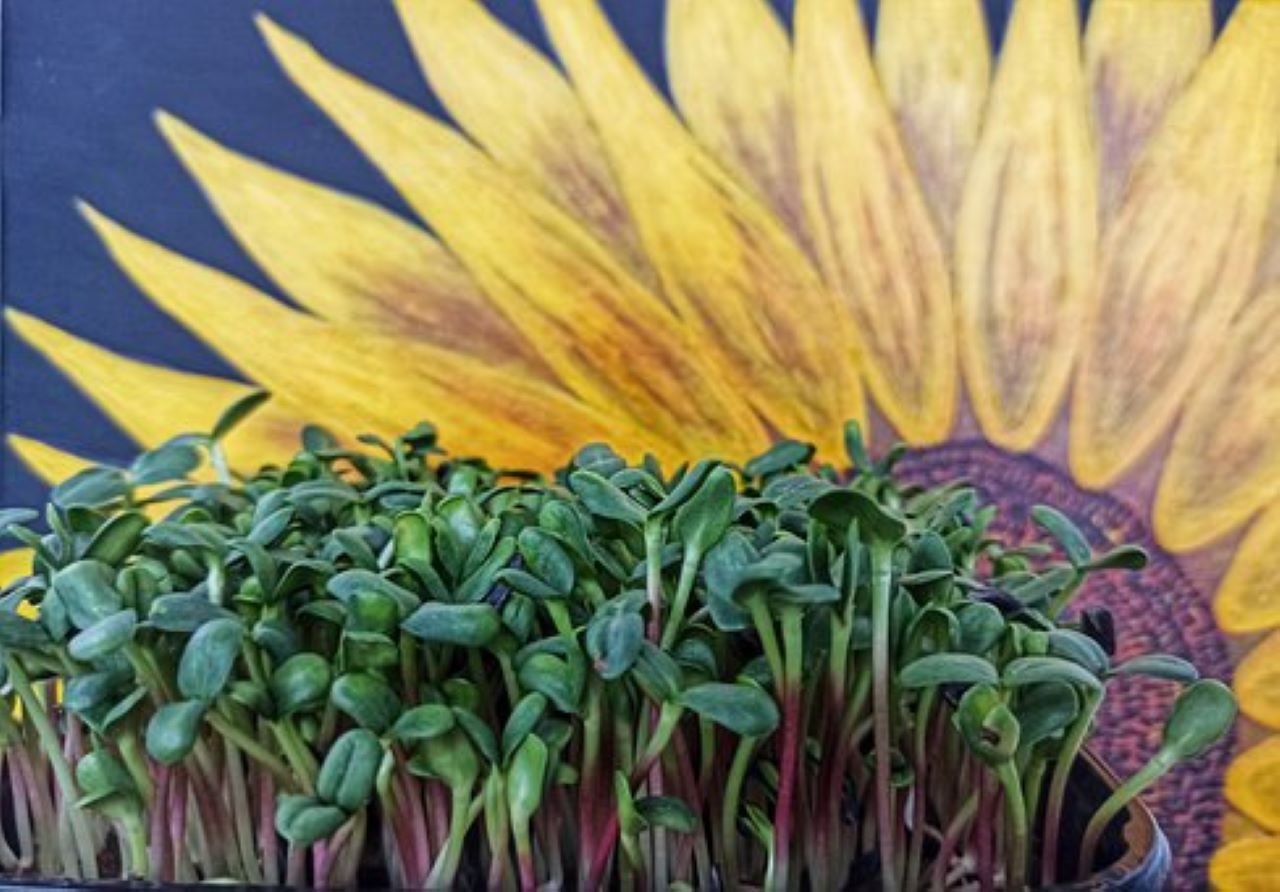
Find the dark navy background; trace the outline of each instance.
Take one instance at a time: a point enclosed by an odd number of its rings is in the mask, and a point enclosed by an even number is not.
[[[400,97],[444,115],[424,84],[390,4],[368,0],[74,0],[8,0],[3,3],[3,199],[1,303],[21,308],[116,351],[179,368],[236,377],[231,369],[137,293],[111,262],[71,205],[80,196],[133,229],[276,293],[224,230],[151,123],[153,109],[166,108],[228,145],[327,184],[359,194],[407,215],[408,211],[379,175],[277,68],[252,23],[253,12],[262,11],[311,40],[328,58]],[[100,459],[126,460],[131,444],[52,368],[6,329],[0,342],[0,431],[21,433]],[[612,20],[639,60],[665,89],[661,63],[663,0],[603,0]],[[45,490],[6,450],[0,450],[0,505],[35,504]],[[490,0],[495,11],[528,38],[547,48],[530,0]],[[1010,0],[987,0],[994,34],[1002,30]],[[1220,22],[1234,0],[1214,0]],[[787,17],[793,0],[772,0]],[[861,0],[868,16],[874,17],[874,0]]]

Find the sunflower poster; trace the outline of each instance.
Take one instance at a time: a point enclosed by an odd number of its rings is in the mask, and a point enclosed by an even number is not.
[[[903,442],[902,473],[921,484],[965,479],[1001,509],[1000,537],[1025,540],[1036,503],[1061,506],[1095,547],[1136,541],[1152,555],[1146,573],[1098,576],[1081,600],[1112,611],[1121,655],[1169,652],[1234,683],[1242,714],[1235,735],[1194,765],[1175,769],[1146,795],[1174,849],[1178,888],[1205,888],[1209,863],[1280,865],[1280,533],[1280,4],[1269,0],[414,0],[375,2],[10,0],[3,8],[3,370],[0,504],[37,506],[53,483],[92,463],[118,464],[182,431],[207,430],[224,406],[259,387],[272,397],[226,444],[233,465],[250,467],[292,455],[303,424],[390,436],[428,418],[453,448],[515,467],[556,468],[579,442],[606,439],[622,452],[747,458],[783,435],[816,444],[820,456],[839,461],[843,421],[860,420],[877,455]],[[1136,679],[1105,701],[1099,754],[1126,775],[1158,745],[1168,685]],[[0,553],[5,580],[23,573],[29,554]]]

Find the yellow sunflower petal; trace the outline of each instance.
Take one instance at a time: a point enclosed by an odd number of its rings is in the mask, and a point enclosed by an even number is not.
[[[785,28],[766,0],[672,0],[667,7],[666,38],[667,67],[672,93],[688,126],[725,166],[756,190],[774,213],[804,245],[808,243],[799,188],[791,78],[791,52]]]
[[[573,90],[553,64],[489,13],[480,0],[397,0],[396,6],[411,43],[432,88],[456,121],[502,164],[528,178],[531,183],[593,231],[643,279],[652,276],[628,210],[610,170],[601,143]]]
[[[1234,757],[1225,777],[1224,795],[1234,807],[1266,829],[1273,832],[1280,831],[1280,737],[1272,737]]]
[[[1095,0],[1089,14],[1084,47],[1101,163],[1101,208],[1108,216],[1118,203],[1135,160],[1171,102],[1191,78],[1213,41],[1212,0],[1175,0],[1161,3],[1148,0]]]
[[[1266,630],[1280,625],[1280,588],[1275,583],[1275,555],[1280,552],[1280,506],[1261,515],[1250,528],[1235,552],[1231,564],[1220,585],[1214,607],[1218,624],[1224,631],[1234,634]]]
[[[56,484],[97,463],[94,460],[64,451],[42,441],[16,434],[8,434],[5,439],[9,448],[33,474],[49,485]]]
[[[224,408],[250,391],[249,385],[209,376],[173,370],[116,354],[20,311],[10,308],[5,315],[12,329],[57,368],[127,434],[143,447],[154,447],[179,433],[209,430]],[[227,447],[237,464],[251,464],[280,459],[293,452],[306,415],[288,411],[278,400],[270,400],[229,436]]]
[[[1015,4],[988,104],[985,126],[972,162],[957,220],[955,257],[961,353],[974,411],[989,439],[1006,448],[1023,451],[1034,447],[1050,426],[1065,396],[1097,264],[1097,172],[1081,65],[1076,0],[1037,0]]]
[[[547,468],[563,463],[574,443],[606,437],[632,452],[643,445],[638,432],[612,414],[584,406],[555,388],[466,356],[427,345],[344,329],[293,310],[225,273],[196,263],[132,233],[95,212],[89,218],[118,264],[156,304],[180,321],[240,369],[291,406],[305,406],[308,416],[339,431],[399,432],[425,416],[439,424],[455,448],[491,455],[500,464]]]
[[[824,288],[801,248],[761,201],[743,187],[694,140],[645,77],[609,25],[596,0],[540,0],[537,4],[554,44],[603,139],[665,293],[699,339],[699,350],[714,351],[755,407],[775,429],[818,442],[826,451],[838,449],[836,432],[841,418],[860,415],[861,407],[845,313]]]
[[[1086,331],[1083,359],[1075,390],[1070,435],[1071,468],[1084,484],[1098,488],[1115,480],[1160,439],[1206,365],[1221,359],[1225,330],[1244,300],[1253,279],[1276,167],[1280,122],[1280,5],[1266,0],[1243,0],[1191,84],[1172,104],[1133,171],[1128,189],[1103,244],[1097,304]]]
[[[912,443],[931,443],[946,437],[952,423],[956,397],[954,327],[951,312],[949,274],[942,245],[879,88],[856,5],[846,0],[799,0],[795,15],[797,124],[804,196],[819,259],[827,280],[853,313],[863,372],[878,405],[903,438]]]
[[[1280,340],[1280,286],[1253,299],[1234,323],[1222,349],[1217,351],[1184,409],[1165,464],[1153,511],[1156,534],[1163,545],[1174,550],[1188,550],[1205,544],[1243,524],[1255,510],[1280,496],[1280,442],[1275,435],[1280,426],[1280,352],[1274,348]]]
[[[1267,836],[1266,831],[1255,822],[1233,810],[1227,810],[1223,816],[1220,828],[1220,835],[1222,843],[1226,844],[1242,840]]]
[[[1272,633],[1249,652],[1236,667],[1234,675],[1234,685],[1242,712],[1254,720],[1273,729],[1280,730],[1280,630]]]
[[[1278,873],[1280,869],[1280,837],[1259,837],[1232,842],[1218,850],[1211,861],[1209,869],[1209,880],[1216,892],[1274,892]]]
[[[643,288],[590,233],[519,178],[503,170],[458,133],[327,62],[306,43],[262,17],[260,27],[286,72],[380,168],[417,212],[423,216],[505,314],[528,339],[569,390],[598,411],[613,415],[625,413],[653,432],[655,445],[686,445],[690,450],[731,449],[736,454],[757,448],[762,434],[745,401],[746,387],[731,387],[660,300]]]
[[[459,263],[430,235],[374,204],[316,184],[226,148],[163,111],[157,115],[158,126],[195,177],[226,224],[260,267],[301,305],[336,323],[361,325],[378,332],[458,348],[501,365],[517,364],[546,373],[523,337],[487,300]]]
[[[31,573],[32,564],[32,550],[24,548],[0,551],[0,586],[6,585],[14,580]]]
[[[875,61],[888,102],[895,113],[903,140],[941,233],[950,238],[967,171],[978,140],[990,83],[991,51],[981,0],[881,0],[876,26]]]
[[[1277,169],[1272,192],[1272,198],[1259,261],[1253,287],[1254,292],[1280,285],[1280,168]]]

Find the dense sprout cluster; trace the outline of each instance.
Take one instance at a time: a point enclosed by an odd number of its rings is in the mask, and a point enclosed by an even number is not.
[[[985,534],[994,513],[961,484],[925,491],[900,487],[890,476],[897,451],[872,462],[854,425],[846,431],[851,472],[815,465],[811,447],[786,440],[741,467],[709,459],[668,473],[651,457],[632,465],[602,444],[586,446],[551,480],[443,455],[430,425],[352,450],[321,429],[304,430],[303,449],[287,465],[233,478],[220,443],[257,398],[233,406],[210,435],[181,436],[123,468],[94,467],[56,487],[39,533],[33,511],[0,513],[0,529],[34,549],[32,574],[9,587],[0,603],[5,705],[0,711],[0,770],[8,769],[0,857],[4,869],[89,878],[109,872],[162,880],[227,879],[313,886],[663,888],[835,889],[850,883],[897,888],[1020,887],[1055,881],[1060,861],[1090,872],[1098,840],[1129,801],[1177,761],[1201,753],[1232,723],[1231,693],[1181,660],[1153,654],[1113,666],[1114,637],[1105,611],[1063,620],[1072,596],[1091,572],[1140,570],[1145,555],[1125,545],[1098,555],[1065,517],[1046,507],[1035,513],[1051,544],[1010,550]],[[1067,784],[1110,680],[1139,672],[1184,685],[1152,762],[1115,791],[1068,853],[1057,850]]]

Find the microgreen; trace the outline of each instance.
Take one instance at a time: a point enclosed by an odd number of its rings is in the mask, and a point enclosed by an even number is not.
[[[11,770],[0,828],[19,827],[12,863],[74,878],[94,878],[103,864],[148,880],[356,886],[376,852],[393,887],[837,888],[851,880],[890,889],[944,888],[956,865],[985,863],[984,886],[1055,882],[1059,845],[1090,872],[1098,842],[1143,788],[1224,736],[1235,718],[1231,692],[1173,654],[1115,658],[1117,632],[1105,608],[1068,612],[1090,574],[1140,571],[1142,549],[1106,544],[1049,506],[1031,512],[1044,542],[1002,544],[988,533],[995,513],[969,487],[904,488],[892,476],[899,448],[874,459],[856,424],[844,429],[852,471],[813,470],[814,448],[788,439],[738,466],[709,456],[668,474],[652,456],[633,464],[604,444],[587,445],[554,477],[495,471],[480,460],[451,458],[425,423],[392,441],[365,435],[354,450],[325,430],[308,426],[291,461],[235,476],[224,448],[228,433],[266,398],[255,391],[226,411],[209,434],[182,434],[122,467],[89,467],[54,489],[47,511],[0,510],[0,534],[34,547],[33,572],[0,594],[0,770]],[[1135,675],[1181,687],[1158,751],[1102,804],[1082,840],[1059,839],[1069,781],[1109,688]]]

